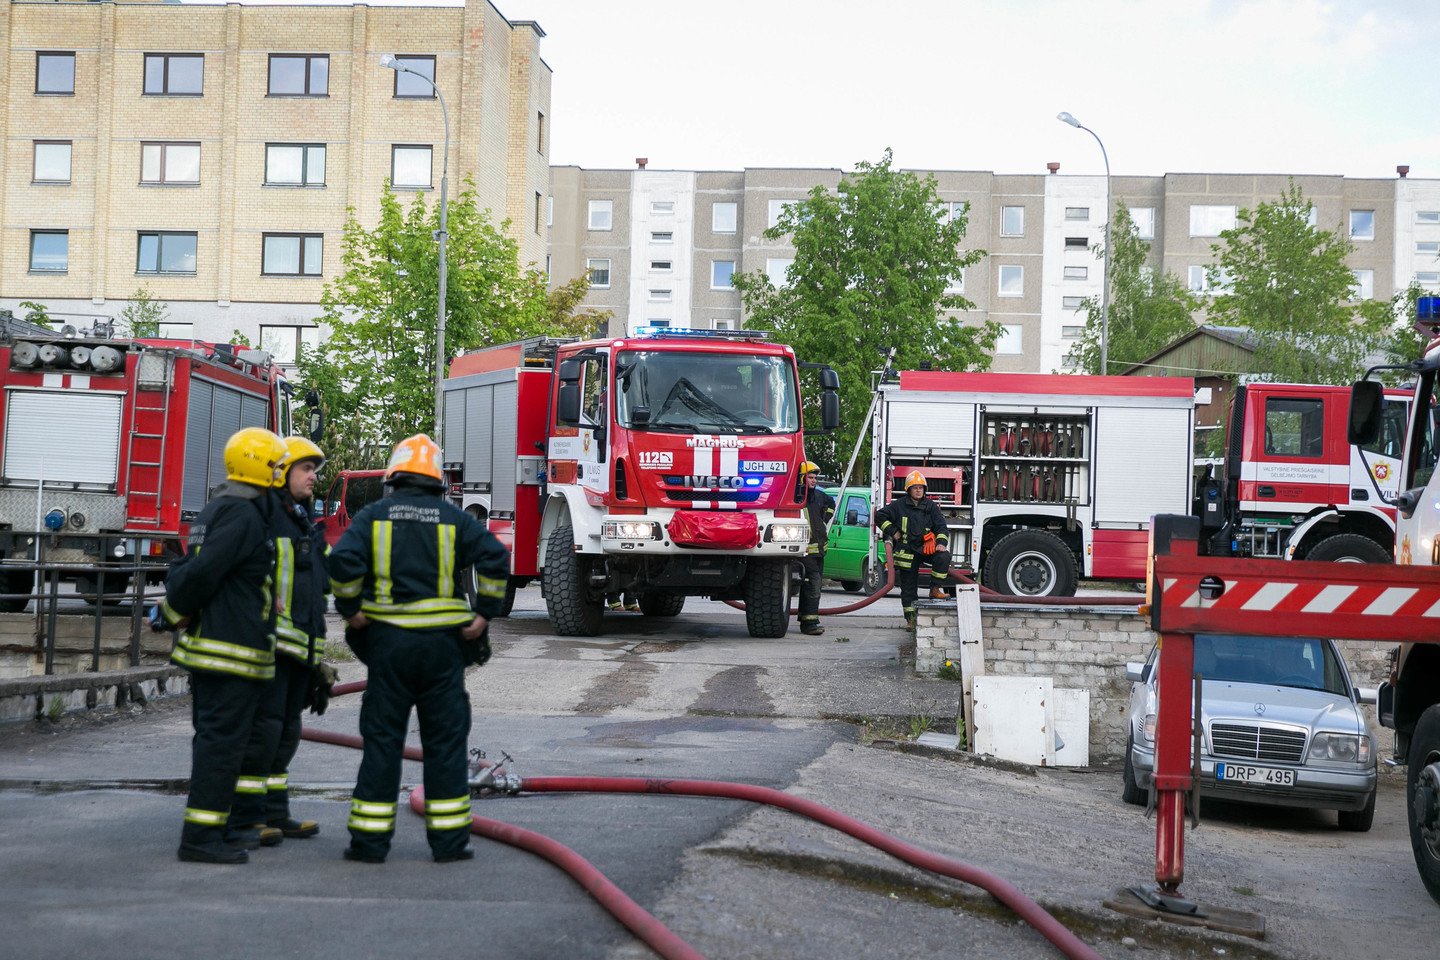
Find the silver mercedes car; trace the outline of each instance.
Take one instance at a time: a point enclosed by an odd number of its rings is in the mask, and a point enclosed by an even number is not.
[[[1374,701],[1374,692],[1354,687],[1333,640],[1216,635],[1195,636],[1195,673],[1203,678],[1201,697],[1202,736],[1201,795],[1231,800],[1293,807],[1337,810],[1340,829],[1367,832],[1372,825],[1376,795],[1376,749],[1358,705]],[[1144,663],[1128,663],[1126,672],[1131,688],[1122,798],[1131,804],[1146,804],[1155,760],[1157,644]]]

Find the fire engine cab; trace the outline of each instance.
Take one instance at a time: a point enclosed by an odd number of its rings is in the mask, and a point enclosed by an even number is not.
[[[533,339],[472,352],[454,360],[445,386],[444,441],[446,467],[464,508],[484,519],[512,552],[511,590],[539,578],[552,624],[560,635],[587,636],[599,633],[607,593],[635,593],[646,616],[674,616],[689,596],[744,600],[751,636],[781,637],[789,625],[790,566],[803,555],[810,536],[798,466],[804,461],[799,367],[791,347],[768,342],[762,332],[683,332],[590,341]],[[825,431],[839,425],[838,379],[832,369],[820,365],[821,418]]]

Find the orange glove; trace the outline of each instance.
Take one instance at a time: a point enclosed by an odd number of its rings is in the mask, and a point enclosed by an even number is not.
[[[923,542],[922,553],[927,556],[933,555],[936,550],[936,536],[933,531],[924,533]]]

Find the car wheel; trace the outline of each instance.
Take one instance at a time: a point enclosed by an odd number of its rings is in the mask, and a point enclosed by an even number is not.
[[[1148,791],[1139,785],[1135,773],[1132,761],[1133,734],[1127,738],[1122,777],[1122,800],[1128,804],[1142,806],[1146,804],[1148,797]]]
[[[848,580],[843,580],[839,583],[844,591],[851,593],[860,591],[863,585],[862,581]]]
[[[1356,811],[1338,810],[1338,825],[1341,830],[1352,832],[1368,832],[1372,826],[1374,818],[1377,791],[1372,790],[1364,807]]]
[[[1322,562],[1382,563],[1393,563],[1393,556],[1378,543],[1368,537],[1356,534],[1337,534],[1323,540],[1310,550],[1304,559]]]
[[[877,594],[885,584],[888,574],[884,561],[878,558],[876,563],[872,565],[868,558],[862,562],[862,589],[867,596]]]
[[[1433,705],[1423,712],[1411,737],[1407,774],[1407,812],[1413,853],[1422,881],[1433,899],[1440,903],[1440,705]]]

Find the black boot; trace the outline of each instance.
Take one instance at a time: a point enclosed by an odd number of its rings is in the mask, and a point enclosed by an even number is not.
[[[824,629],[818,621],[812,620],[801,621],[800,628],[803,635],[816,636],[823,635]]]
[[[254,850],[262,846],[269,847],[278,845],[283,842],[285,835],[280,829],[260,824],[237,825],[225,833],[224,843],[245,850]]]
[[[318,834],[320,829],[317,822],[309,820],[297,820],[292,817],[268,822],[267,827],[280,830],[284,838],[296,839],[313,837]]]
[[[178,859],[185,862],[220,864],[243,864],[248,862],[248,854],[245,849],[224,842],[216,841],[201,843],[182,842],[177,851]]]

